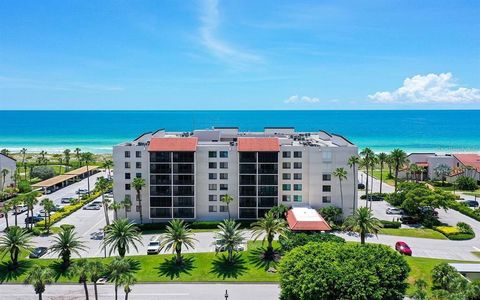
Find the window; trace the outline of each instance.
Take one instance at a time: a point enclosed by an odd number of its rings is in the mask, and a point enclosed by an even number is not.
[[[219,154],[220,158],[228,158],[228,151],[220,151]]]
[[[291,195],[282,195],[282,201],[285,202],[290,202],[291,200]]]
[[[325,174],[323,174],[322,177],[323,181],[331,181],[331,174],[327,173]]]
[[[290,169],[291,167],[291,163],[289,162],[283,162],[282,164],[282,168],[285,169]]]
[[[130,163],[131,162],[125,162],[125,169],[130,169],[130,165],[131,167]]]
[[[302,158],[302,152],[300,151],[294,151],[294,158]]]
[[[283,151],[282,153],[282,157],[285,158],[290,158],[291,156],[291,152],[287,151]]]
[[[217,174],[215,173],[209,173],[209,179],[213,180],[216,179],[217,179]]]
[[[220,184],[220,190],[228,190],[228,184]]]
[[[228,167],[228,162],[220,162],[220,169],[227,169]]]
[[[294,202],[302,202],[302,195],[294,195]]]
[[[218,196],[216,195],[209,195],[209,201],[217,201],[218,200]]]
[[[209,207],[209,212],[217,212],[217,206],[211,205]]]
[[[302,167],[302,163],[300,162],[294,162],[294,169],[301,169]]]
[[[217,167],[217,163],[215,162],[209,162],[209,169],[216,169]]]
[[[216,158],[217,156],[217,152],[215,151],[209,151],[209,158]]]
[[[323,185],[322,187],[322,191],[325,192],[331,192],[331,186],[329,185]]]
[[[125,173],[125,179],[131,179],[131,174],[129,173]]]
[[[130,158],[130,151],[126,151],[124,152],[125,158]]]
[[[294,173],[294,180],[302,180],[302,173]]]
[[[291,174],[289,173],[283,173],[282,176],[283,180],[290,180],[291,178]]]
[[[297,191],[302,191],[302,184],[294,184],[294,190]]]
[[[228,178],[228,173],[220,173],[220,179],[223,180],[227,180]]]
[[[217,184],[209,184],[209,190],[217,190]]]
[[[220,212],[228,212],[228,210],[227,206],[223,205],[221,206],[220,207]]]
[[[131,190],[131,185],[129,184],[125,184],[125,190]]]
[[[328,151],[324,151],[323,153],[322,151],[322,158],[324,162],[331,162],[332,160],[332,152]]]
[[[136,158],[141,158],[141,151],[136,151]]]
[[[290,191],[291,189],[291,185],[289,184],[283,184],[282,186],[282,190],[285,191]]]
[[[322,196],[322,203],[331,203],[331,196]]]
[[[136,178],[142,178],[142,174],[140,173],[136,173]]]
[[[136,162],[136,168],[139,169],[143,166],[142,165],[141,162]]]

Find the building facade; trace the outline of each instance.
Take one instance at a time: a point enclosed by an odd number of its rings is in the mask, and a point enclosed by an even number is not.
[[[2,174],[1,176],[0,174],[0,190],[2,187],[5,188],[14,185],[14,180],[13,180],[16,170],[16,160],[6,155],[0,153],[0,171],[5,170],[9,171],[6,174],[5,179]]]
[[[141,209],[145,223],[167,221],[173,218],[180,218],[188,220],[221,220],[228,217],[228,212],[234,219],[256,219],[262,217],[270,208],[283,204],[289,207],[307,207],[318,208],[329,205],[333,205],[343,208],[344,215],[351,214],[356,191],[352,169],[346,164],[350,156],[357,155],[358,148],[342,136],[323,132],[295,132],[294,128],[267,128],[262,132],[240,132],[238,128],[227,127],[189,132],[167,132],[163,130],[143,134],[131,142],[122,143],[113,148],[114,168],[114,201],[121,201],[125,198],[131,198],[132,208],[128,214],[129,218],[138,222]],[[141,206],[136,200],[136,192],[131,184],[135,176],[145,179],[146,186],[140,190]],[[339,180],[332,175],[333,171],[342,166],[347,172],[347,179],[342,181],[343,202],[340,191]],[[235,200],[227,206],[221,200],[224,195],[231,195]]]

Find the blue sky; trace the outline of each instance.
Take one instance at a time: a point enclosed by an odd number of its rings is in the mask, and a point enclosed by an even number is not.
[[[5,0],[0,2],[0,109],[480,109],[480,1],[284,1],[222,0],[174,1],[28,1]]]

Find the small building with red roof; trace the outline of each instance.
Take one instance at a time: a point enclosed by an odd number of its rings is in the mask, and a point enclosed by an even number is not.
[[[320,215],[316,210],[311,208],[305,207],[294,207],[287,212],[287,221],[289,228],[293,231],[329,231],[332,229],[329,225]]]

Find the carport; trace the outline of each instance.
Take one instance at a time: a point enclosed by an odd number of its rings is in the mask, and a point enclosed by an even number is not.
[[[37,189],[41,189],[45,195],[54,191],[64,187],[72,183],[85,178],[93,174],[98,172],[98,166],[89,166],[87,172],[87,167],[86,166],[79,168],[43,181],[37,183],[32,185],[32,188]]]

